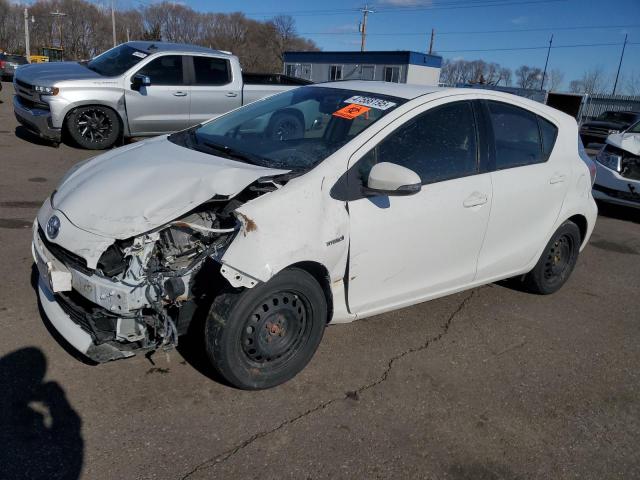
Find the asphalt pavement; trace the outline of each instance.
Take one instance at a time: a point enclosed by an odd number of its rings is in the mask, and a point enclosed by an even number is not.
[[[62,145],[56,149],[17,126],[11,107],[12,84],[4,82],[0,98],[0,478],[131,479],[344,479],[364,478],[505,479],[640,479],[640,211],[603,207],[591,241],[580,256],[574,275],[560,292],[550,296],[536,296],[495,284],[346,325],[329,326],[314,360],[295,380],[265,392],[238,391],[217,381],[199,355],[187,347],[153,356],[154,365],[143,356],[93,367],[76,359],[51,333],[38,308],[30,249],[31,224],[40,205],[70,166],[96,153]]]

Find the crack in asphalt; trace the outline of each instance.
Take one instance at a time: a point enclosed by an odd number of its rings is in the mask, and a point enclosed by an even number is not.
[[[302,413],[284,421],[271,429],[259,432],[251,436],[227,451],[212,459],[206,460],[181,477],[181,480],[185,480],[200,471],[214,467],[226,461],[237,453],[250,445],[256,441],[272,434],[314,413],[325,409],[334,403],[348,399],[358,398],[360,394],[377,386],[385,382],[389,377],[395,363],[406,356],[418,352],[426,350],[429,346],[441,340],[448,332],[455,318],[463,311],[479,289],[474,289],[464,298],[463,298],[457,307],[449,316],[445,322],[441,327],[441,331],[437,335],[427,338],[424,343],[416,347],[413,347],[395,355],[388,361],[385,370],[376,380],[347,393],[346,395],[334,398],[324,402]]]

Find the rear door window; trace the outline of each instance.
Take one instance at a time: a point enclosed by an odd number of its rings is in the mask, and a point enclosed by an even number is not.
[[[193,58],[195,74],[195,78],[194,85],[209,86],[220,86],[228,84],[231,82],[231,69],[229,60],[221,58],[194,56]]]
[[[496,170],[500,170],[510,168],[544,162],[546,159],[543,155],[541,138],[536,115],[529,111],[506,103],[491,101],[487,101],[495,142]]]
[[[184,85],[183,67],[182,56],[176,55],[169,55],[156,58],[136,73],[150,77],[151,81],[151,86],[179,86]]]

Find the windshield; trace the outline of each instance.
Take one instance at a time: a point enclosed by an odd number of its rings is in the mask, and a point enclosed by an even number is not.
[[[623,123],[631,123],[638,119],[636,116],[630,113],[618,112],[605,112],[597,119],[602,120]]]
[[[148,53],[134,48],[126,44],[122,44],[103,53],[93,59],[87,63],[87,67],[103,76],[111,77],[121,75],[149,55]]]
[[[638,122],[628,129],[627,133],[640,133],[640,121]]]
[[[28,63],[25,57],[16,55],[8,55],[7,57],[7,61],[16,63],[21,65],[26,64]]]
[[[268,167],[302,171],[311,169],[371,125],[406,101],[400,98],[383,95],[350,90],[309,86],[291,90],[248,105],[202,125],[171,135],[168,140],[183,146],[216,155]]]

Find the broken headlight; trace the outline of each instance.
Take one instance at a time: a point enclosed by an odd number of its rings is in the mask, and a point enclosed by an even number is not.
[[[621,167],[622,155],[617,152],[612,151],[605,145],[596,156],[596,160],[604,166],[617,172],[621,172]]]

